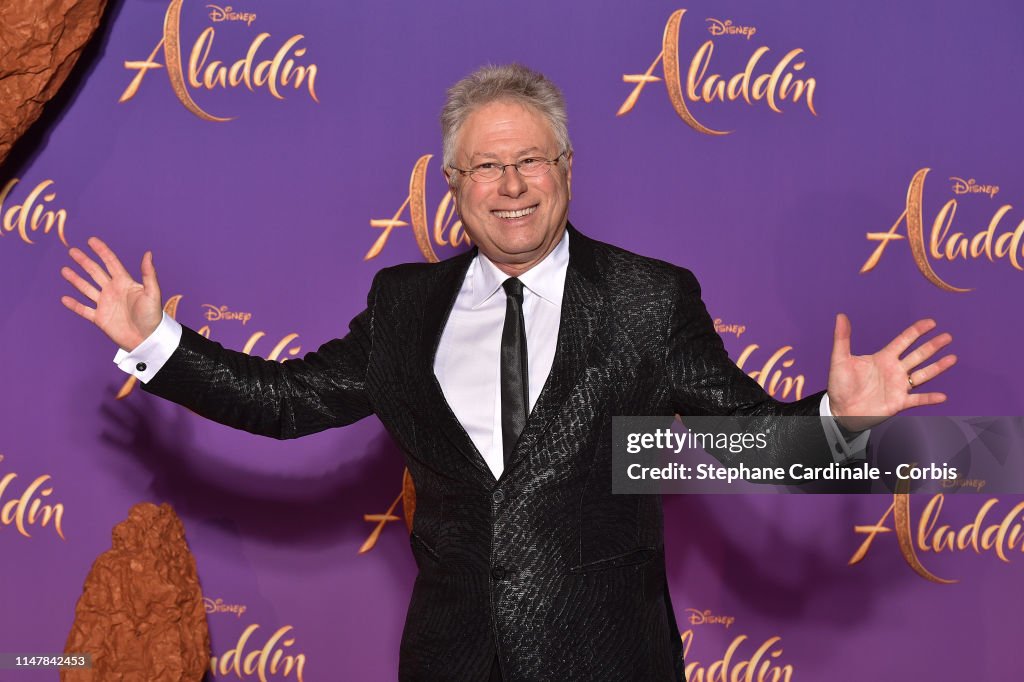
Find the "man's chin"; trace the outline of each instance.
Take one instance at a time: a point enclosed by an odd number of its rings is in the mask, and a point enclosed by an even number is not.
[[[527,241],[511,241],[496,245],[498,248],[498,256],[510,262],[527,262],[538,253],[543,251],[544,245],[542,241],[536,240],[531,240]]]

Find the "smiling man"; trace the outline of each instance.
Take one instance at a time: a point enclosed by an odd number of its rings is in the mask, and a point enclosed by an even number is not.
[[[571,195],[572,150],[566,134],[557,135],[547,116],[530,104],[513,100],[497,100],[475,107],[458,129],[453,150],[446,149],[445,170],[459,214],[475,245],[497,267],[508,276],[519,276],[540,263],[563,238]],[[459,111],[455,105],[468,106],[459,99],[453,99],[445,111],[445,122]],[[463,182],[459,176],[468,177],[472,182]],[[450,152],[455,158],[446,158]]]
[[[411,543],[419,569],[401,641],[400,680],[682,680],[681,643],[666,582],[660,497],[611,494],[611,428],[613,415],[731,414],[772,415],[832,415],[857,428],[856,415],[888,416],[909,407],[943,401],[942,394],[910,392],[954,364],[954,356],[929,361],[951,338],[941,334],[900,358],[934,323],[919,321],[874,356],[851,356],[849,321],[838,316],[827,392],[790,404],[775,401],[730,361],[700,298],[699,286],[690,271],[589,239],[567,223],[573,157],[562,94],[547,78],[520,65],[481,68],[452,87],[442,114],[445,172],[461,219],[476,248],[438,264],[408,264],[383,270],[375,277],[365,310],[350,323],[350,333],[297,360],[275,363],[228,350],[161,315],[161,300],[151,253],[142,258],[142,283],[135,282],[110,249],[97,239],[89,240],[103,267],[76,248],[69,253],[93,281],[66,267],[62,274],[95,308],[64,296],[64,305],[98,325],[121,349],[114,360],[145,383],[145,388],[219,422],[275,438],[295,438],[376,414],[403,450],[418,493]],[[806,465],[825,464],[833,459],[826,446]]]

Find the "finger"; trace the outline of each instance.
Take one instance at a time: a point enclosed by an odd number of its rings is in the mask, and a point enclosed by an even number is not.
[[[107,272],[98,264],[81,250],[73,246],[69,251],[70,256],[82,269],[86,271],[101,288],[105,286],[111,279]]]
[[[100,292],[83,278],[79,274],[69,267],[65,266],[60,270],[62,277],[70,283],[82,294],[95,303],[99,298]]]
[[[946,394],[935,392],[929,393],[912,393],[907,395],[904,405],[904,409],[939,404],[945,402],[947,398]]]
[[[117,257],[114,253],[103,241],[96,237],[92,237],[87,240],[88,245],[100,256],[111,276],[130,276]]]
[[[832,361],[849,358],[851,354],[850,339],[851,339],[852,327],[849,318],[843,313],[839,313],[836,317],[832,355]]]
[[[147,292],[159,299],[159,287],[155,267],[153,264],[153,256],[151,251],[145,251],[141,265],[142,280],[143,285]]]
[[[930,319],[924,319],[916,322],[901,333],[888,344],[883,351],[889,352],[897,356],[901,356],[904,352],[924,334],[935,328],[936,324],[934,320]]]
[[[939,360],[923,368],[914,371],[908,374],[909,377],[915,387],[920,386],[943,373],[951,367],[957,362],[957,355],[950,354],[945,356]]]
[[[94,321],[95,310],[86,306],[70,296],[62,296],[61,299],[62,304],[73,312],[77,314],[90,322]]]
[[[930,340],[916,349],[901,360],[902,366],[909,371],[931,358],[937,351],[949,344],[952,340],[952,335],[945,333]]]

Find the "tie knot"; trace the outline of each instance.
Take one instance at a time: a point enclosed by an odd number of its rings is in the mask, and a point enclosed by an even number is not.
[[[522,304],[523,296],[523,284],[517,277],[510,277],[504,281],[502,285],[508,297],[514,298]]]

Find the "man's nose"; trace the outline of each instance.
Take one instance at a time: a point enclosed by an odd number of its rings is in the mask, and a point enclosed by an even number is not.
[[[516,166],[510,164],[506,166],[503,175],[498,181],[500,194],[511,197],[517,197],[528,190],[528,185]]]

